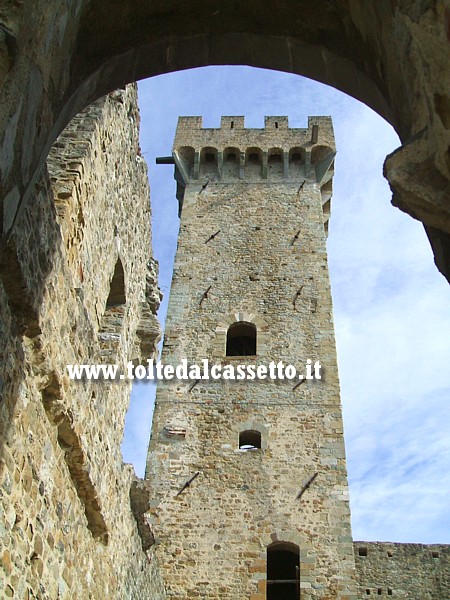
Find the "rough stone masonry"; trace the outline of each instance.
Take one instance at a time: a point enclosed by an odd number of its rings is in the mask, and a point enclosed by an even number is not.
[[[181,203],[181,223],[162,358],[164,363],[176,364],[183,358],[200,365],[203,358],[216,362],[267,364],[280,361],[301,368],[306,359],[320,360],[326,369],[325,381],[294,386],[298,381],[201,381],[190,392],[188,383],[161,385],[157,395],[147,474],[151,485],[153,524],[157,553],[170,598],[192,597],[261,600],[265,598],[298,598],[298,588],[304,598],[357,598],[338,379],[324,229],[329,215],[335,150],[331,118],[310,116],[308,129],[289,129],[286,117],[266,117],[265,129],[245,129],[243,117],[223,117],[221,129],[202,129],[199,118],[180,118],[174,148]],[[299,572],[286,577],[294,595],[284,595],[268,572],[268,548],[281,543],[299,551]],[[256,348],[242,355],[228,352],[226,348],[231,329],[242,324],[255,328]],[[239,445],[240,434],[250,431],[261,434],[261,448],[246,452]],[[296,499],[303,482],[318,472],[317,478],[301,499]],[[168,438],[166,432],[175,426],[186,431],[182,440]],[[197,471],[201,473],[183,494],[175,495],[186,480]]]
[[[150,212],[146,165],[141,157],[138,140],[139,122],[135,86],[115,92],[94,104],[74,119],[54,145],[30,206],[19,222],[15,236],[23,279],[9,282],[23,296],[31,297],[29,310],[22,312],[6,297],[4,287],[0,284],[0,502],[0,597],[49,599],[164,598],[163,588],[151,550],[152,538],[142,516],[148,505],[148,491],[135,477],[132,467],[123,464],[120,447],[131,384],[68,380],[65,364],[138,361],[154,354],[160,331],[155,315],[159,302],[156,265],[151,256]]]
[[[447,0],[351,0],[279,1],[255,0],[244,5],[213,0],[146,2],[103,0],[3,0],[0,7],[0,406],[1,593],[6,597],[71,598],[163,598],[163,593],[144,509],[148,501],[148,487],[121,465],[119,446],[128,397],[124,390],[69,385],[61,376],[66,359],[151,355],[157,328],[153,317],[158,299],[149,251],[147,191],[136,140],[137,112],[116,94],[88,109],[57,139],[70,120],[93,101],[136,79],[186,68],[215,64],[243,64],[307,75],[349,93],[374,109],[393,125],[403,145],[385,162],[385,173],[393,191],[393,203],[423,222],[439,269],[450,281],[450,60],[450,8]],[[401,595],[412,598],[448,598],[448,548],[395,545],[396,553],[382,545],[365,544],[355,557],[361,595]],[[134,199],[136,211],[126,210],[116,191],[116,185]],[[49,167],[53,179],[48,178],[45,163],[55,141]]]
[[[299,189],[309,158],[302,138],[294,142],[285,119],[268,119],[268,137],[279,136],[279,146],[264,147],[255,134],[254,150],[245,154],[248,133],[236,118],[236,149],[222,155],[211,139],[203,152],[203,139],[211,133],[194,123],[183,144],[193,145],[177,158],[179,167],[194,161],[186,179],[179,174],[179,199],[184,200],[183,219],[191,219],[198,208],[205,224],[219,218],[228,236],[203,244],[213,231],[203,225],[181,233],[182,244],[208,252],[216,273],[187,253],[175,276],[175,285],[186,284],[186,293],[173,308],[173,320],[184,311],[198,327],[185,332],[196,353],[222,358],[229,326],[242,316],[259,328],[258,347],[264,357],[272,354],[290,358],[298,335],[296,318],[305,320],[297,356],[307,349],[330,357],[329,388],[286,389],[279,386],[272,398],[287,405],[282,413],[270,398],[259,404],[247,388],[198,386],[190,392],[191,408],[158,417],[181,440],[167,441],[168,458],[153,468],[170,470],[168,479],[149,489],[149,482],[136,479],[131,467],[123,464],[120,450],[130,384],[67,380],[66,363],[137,362],[153,357],[160,332],[155,315],[159,302],[156,265],[151,256],[150,213],[146,168],[138,147],[138,114],[134,87],[109,94],[76,116],[53,145],[47,164],[33,186],[32,200],[17,220],[14,231],[1,255],[0,314],[0,595],[5,598],[162,600],[177,591],[179,598],[265,598],[266,580],[266,546],[282,541],[299,550],[302,593],[326,599],[326,594],[381,595],[442,600],[449,595],[449,549],[443,546],[355,543],[355,560],[349,531],[343,446],[323,237],[331,189],[317,183],[318,167],[330,152],[311,152],[310,180],[305,184],[312,198]],[[307,476],[318,464],[320,472],[298,504],[291,497],[296,491],[285,457],[303,450],[297,474]],[[282,215],[288,214],[295,198],[296,218],[309,217],[304,231],[278,218],[273,227],[264,205],[274,202],[267,185],[277,194]],[[261,450],[238,452],[238,436],[243,427],[261,432]],[[286,266],[273,254],[265,253],[261,273],[256,266],[270,239],[276,248],[293,241]],[[177,501],[170,497],[198,464],[203,472]],[[229,501],[225,527],[212,511],[222,493]],[[198,170],[203,187],[205,174],[213,180],[197,198],[196,185],[182,187]],[[219,165],[234,191],[230,202],[225,198],[217,180]],[[226,287],[217,242],[223,245],[223,256],[233,256]],[[213,588],[207,582],[220,580],[213,556],[219,556],[228,577]],[[167,336],[180,342],[178,354],[190,349],[181,343],[180,332],[172,327]],[[237,295],[246,298],[245,312],[234,312]],[[295,529],[300,505],[308,526]],[[294,263],[306,284],[294,285]],[[246,180],[252,190],[248,204],[242,199]],[[170,400],[185,399],[185,389],[175,390]],[[298,403],[300,399],[310,402],[317,391],[319,406]],[[317,545],[310,525],[317,527],[322,541]],[[163,447],[157,420],[154,442]],[[182,586],[177,568],[190,573]],[[210,284],[211,289],[200,310],[200,298]],[[225,318],[217,317],[226,303],[230,310]],[[267,308],[257,290],[269,293]],[[325,133],[329,124],[319,120],[316,124]],[[215,485],[216,495],[208,493],[208,480]],[[294,233],[290,242],[276,232]],[[324,547],[329,522],[330,549]],[[212,569],[205,569],[206,548]],[[230,210],[242,217],[232,222]],[[167,540],[169,530],[178,536]],[[204,528],[205,517],[213,526]],[[232,547],[238,554],[225,554]],[[231,118],[223,126],[231,129]]]
[[[264,129],[245,129],[243,117],[227,116],[218,129],[202,128],[201,117],[180,117],[173,150],[181,223],[161,362],[175,366],[186,358],[189,364],[215,363],[223,365],[289,363],[301,370],[307,359],[321,361],[324,371],[321,381],[230,381],[224,380],[163,382],[158,388],[147,467],[151,496],[151,521],[162,574],[169,598],[276,600],[364,598],[370,595],[443,600],[450,594],[449,547],[364,543],[352,541],[341,409],[326,247],[335,152],[332,124],[330,117],[309,117],[307,129],[289,129],[287,117],[266,117]],[[292,571],[280,565],[295,562]]]

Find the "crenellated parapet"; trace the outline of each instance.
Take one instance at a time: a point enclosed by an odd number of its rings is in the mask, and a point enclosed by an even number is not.
[[[307,128],[290,128],[287,116],[266,116],[264,128],[245,128],[244,116],[222,116],[220,128],[202,128],[202,117],[180,117],[177,129],[173,150],[173,158],[176,166],[175,177],[178,183],[177,197],[182,208],[186,184],[198,184],[200,188],[207,183],[235,184],[239,182],[252,183],[284,183],[291,182],[300,186],[306,182],[320,185],[326,229],[330,213],[330,204],[332,192],[332,178],[334,173],[335,143],[331,117],[323,116],[309,116]]]

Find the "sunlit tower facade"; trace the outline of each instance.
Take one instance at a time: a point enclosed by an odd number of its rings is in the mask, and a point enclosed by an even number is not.
[[[204,379],[193,371],[194,378],[159,382],[147,466],[152,496],[150,512],[158,556],[170,598],[202,598],[228,600],[348,599],[357,597],[339,386],[326,247],[335,153],[333,129],[330,117],[309,117],[307,128],[289,128],[287,117],[266,117],[264,129],[246,129],[243,117],[222,117],[221,128],[203,129],[201,117],[183,117],[179,120],[173,152],[181,221],[162,356],[165,365],[215,365],[228,375],[240,365],[245,369],[282,363],[296,367],[296,379],[251,379]],[[298,379],[307,372],[322,376],[318,379]]]

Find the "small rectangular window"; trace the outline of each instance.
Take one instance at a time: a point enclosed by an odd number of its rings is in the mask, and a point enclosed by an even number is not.
[[[239,432],[239,450],[254,450],[261,449],[261,432],[254,430],[247,430]]]
[[[363,557],[367,557],[367,548],[365,547],[360,547],[359,546],[358,551],[359,556]]]

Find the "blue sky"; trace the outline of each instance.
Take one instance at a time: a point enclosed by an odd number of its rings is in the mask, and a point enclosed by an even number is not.
[[[155,156],[170,156],[178,115],[202,115],[205,127],[219,127],[221,115],[245,115],[247,127],[263,127],[264,115],[288,115],[291,127],[306,127],[308,115],[332,115],[338,150],[328,245],[349,476],[353,539],[429,543],[450,543],[450,468],[450,372],[449,368],[450,312],[450,287],[434,267],[432,254],[421,224],[390,205],[390,188],[382,175],[383,158],[400,144],[394,131],[383,119],[361,103],[327,86],[294,75],[244,67],[209,67],[160,76],[140,83],[141,147],[149,166],[153,220],[153,248],[160,265],[160,285],[166,297],[158,316],[165,318],[178,225],[173,166],[155,166]],[[134,387],[123,445],[124,461],[134,463],[137,474],[143,477],[155,387],[139,384]]]

